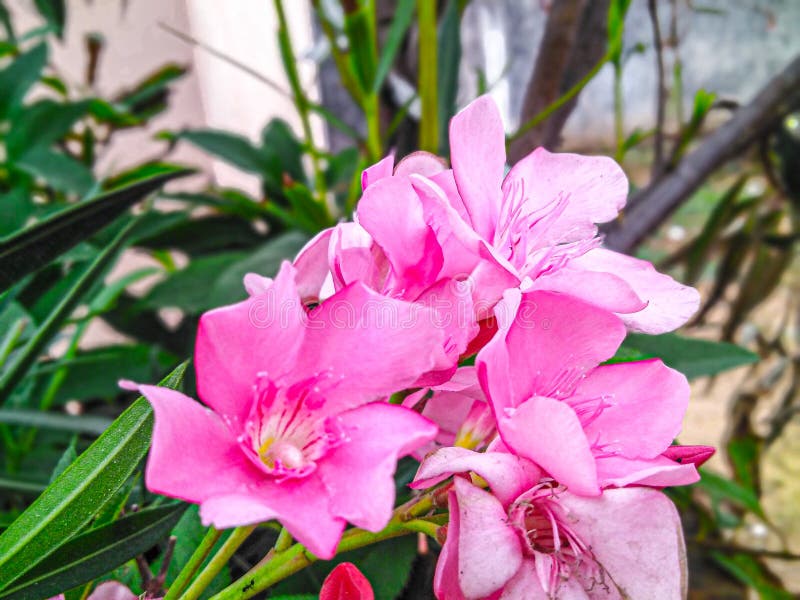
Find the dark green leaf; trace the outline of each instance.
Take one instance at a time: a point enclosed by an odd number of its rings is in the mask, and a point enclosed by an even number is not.
[[[66,17],[66,8],[64,0],[35,0],[35,4],[38,11],[42,16],[52,31],[61,39],[63,35]]]
[[[0,238],[8,235],[22,228],[25,224],[28,218],[33,214],[35,207],[33,203],[24,190],[20,188],[16,188],[7,193],[0,196]]]
[[[81,273],[80,277],[41,324],[32,337],[6,368],[0,377],[0,402],[4,402],[10,393],[20,381],[36,360],[39,354],[47,345],[76,307],[83,296],[103,275],[124,245],[125,239],[132,222],[120,232],[112,243],[104,249],[88,267]]]
[[[266,169],[276,186],[281,186],[283,182],[283,173],[287,174],[293,181],[307,183],[307,179],[302,165],[303,147],[287,123],[280,119],[273,119],[267,124],[262,132],[261,137],[263,160]]]
[[[713,502],[718,502],[723,500],[731,502],[754,513],[761,518],[765,518],[759,499],[753,491],[734,481],[713,473],[705,469],[701,469],[701,480],[698,486],[705,490],[709,495]]]
[[[640,334],[628,334],[622,346],[628,351],[638,351],[644,356],[661,358],[665,364],[682,372],[690,379],[702,376],[709,376],[730,369],[758,361],[757,355],[735,344],[688,338],[669,333],[655,336]]]
[[[345,14],[344,28],[348,41],[350,62],[352,70],[362,92],[368,93],[372,89],[377,66],[377,50],[375,38],[374,23],[371,22],[371,11],[364,6],[360,6],[354,10]]]
[[[225,161],[245,171],[257,174],[262,174],[266,167],[266,162],[260,151],[249,140],[242,136],[221,130],[207,129],[199,129],[197,130],[187,130],[173,134],[165,134],[171,139],[184,140]]]
[[[278,272],[282,261],[292,259],[307,241],[308,237],[298,232],[287,232],[271,239],[242,258],[226,267],[217,277],[208,295],[211,306],[218,306],[241,300],[246,297],[242,282],[244,275],[251,272],[266,276],[273,276]]]
[[[415,0],[398,0],[394,10],[394,16],[385,40],[380,58],[371,88],[372,94],[377,94],[390,70],[407,31],[413,19]]]
[[[51,476],[50,483],[51,483],[68,468],[68,466],[74,462],[77,458],[76,444],[77,438],[73,436],[68,446],[58,461]]]
[[[407,582],[412,565],[417,553],[417,545],[416,536],[405,536],[335,556],[333,560],[314,564],[292,577],[276,585],[272,590],[275,595],[286,594],[295,594],[318,593],[323,580],[337,564],[345,561],[354,563],[372,584],[376,600],[393,600],[400,594]]]
[[[48,147],[67,134],[75,123],[87,113],[89,102],[85,101],[69,103],[59,103],[49,99],[45,99],[25,107],[13,120],[7,139],[7,148],[9,156],[12,160],[31,148],[40,147]]]
[[[175,171],[144,180],[125,188],[111,191],[92,200],[81,203],[60,212],[14,235],[0,241],[0,291],[5,290],[26,275],[39,269],[76,244],[92,235],[113,221],[132,205],[170,180],[186,175],[190,172],[184,169]]]
[[[173,504],[128,515],[114,522],[91,530],[69,541],[36,566],[28,571],[9,588],[0,594],[2,600],[24,600],[31,597],[44,598],[88,582],[144,552],[165,538],[185,510],[185,505]]]
[[[174,64],[167,64],[148,76],[131,90],[124,92],[114,100],[126,110],[140,118],[148,118],[165,108],[169,84],[182,77],[187,71],[186,67]]]
[[[65,193],[73,193],[83,197],[90,192],[95,182],[94,178],[90,170],[80,162],[68,155],[43,147],[38,147],[29,150],[15,160],[15,166],[25,172],[33,176],[42,178],[48,186]]]
[[[46,44],[39,44],[30,50],[18,56],[13,62],[0,72],[0,119],[7,118],[19,107],[30,88],[37,82],[42,71],[47,63],[48,53]]]
[[[147,452],[152,428],[152,410],[145,398],[139,398],[82,454],[56,479],[0,537],[0,590],[5,589],[21,575],[48,557],[83,528],[102,507],[112,494],[122,486]],[[180,385],[186,368],[185,362],[160,383],[174,389]]]
[[[192,256],[196,256],[228,250],[248,249],[264,240],[264,236],[258,234],[249,222],[238,217],[219,215],[212,215],[204,217],[179,221],[157,232],[153,235],[139,238],[136,243],[137,246],[156,249],[178,249]]]
[[[305,186],[301,184],[294,184],[284,188],[285,195],[292,209],[292,215],[307,233],[315,234],[325,228],[334,225],[329,216],[326,208],[317,201],[310,190]]]
[[[449,156],[449,143],[448,126],[457,109],[456,100],[458,89],[458,77],[461,54],[460,23],[461,19],[457,0],[448,0],[446,7],[442,15],[438,30],[437,77],[438,96],[439,152],[442,156]]]
[[[74,416],[64,414],[21,409],[0,409],[0,423],[29,426],[41,429],[49,429],[94,435],[101,435],[108,427],[112,421],[106,418],[92,415]]]

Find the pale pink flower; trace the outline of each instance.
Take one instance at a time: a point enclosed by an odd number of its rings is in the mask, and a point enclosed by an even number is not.
[[[132,592],[128,587],[123,584],[116,581],[106,581],[99,584],[88,597],[87,600],[137,600],[138,596]],[[64,594],[59,595],[51,598],[48,600],[65,600]]]
[[[423,388],[407,396],[403,402],[403,406],[413,409],[437,424],[439,432],[434,441],[416,450],[414,456],[421,459],[429,452],[439,447],[456,445],[476,449],[484,448],[495,437],[496,429],[494,416],[478,381],[476,368],[471,365],[459,368],[450,380],[442,384],[428,388]]]
[[[493,409],[501,439],[515,453],[532,460],[573,494],[597,495],[603,487],[639,484],[660,487],[694,482],[699,477],[692,461],[681,463],[663,455],[679,432],[690,394],[686,378],[657,359],[599,366],[613,356],[626,334],[625,326],[617,316],[577,298],[552,292],[508,290],[496,309],[499,333],[479,352],[476,362],[480,382]]]
[[[447,170],[439,157],[417,152],[403,160],[391,173],[391,156],[364,173],[362,181],[368,191],[372,186],[383,197],[382,210],[395,199],[379,187],[386,178],[414,177],[423,203],[440,203],[443,194],[450,205],[449,210],[438,207],[419,211],[440,239],[452,239],[451,252],[460,251],[458,262],[472,266],[465,273],[480,272],[472,262],[480,250],[484,262],[487,248],[492,252],[491,266],[504,265],[509,275],[533,289],[560,291],[579,297],[618,314],[630,329],[657,334],[679,327],[698,309],[699,293],[656,271],[650,263],[601,248],[596,224],[613,220],[625,204],[629,184],[621,168],[611,158],[550,152],[540,147],[514,165],[505,177],[505,134],[499,110],[489,95],[473,101],[452,119],[450,126],[451,170]],[[478,300],[486,310],[499,298],[498,287],[514,287],[493,268],[488,270],[495,281],[485,277],[475,285],[483,288]],[[396,231],[394,218],[383,220],[381,235],[403,237],[402,230]],[[371,235],[377,218],[362,222]],[[485,243],[480,245],[464,229],[464,224]],[[422,255],[422,245],[414,244]],[[471,259],[463,255],[473,252]]]
[[[601,497],[586,498],[571,494],[552,480],[539,478],[537,470],[524,459],[505,453],[475,453],[459,448],[443,448],[422,463],[414,487],[424,487],[454,473],[475,472],[492,490],[485,490],[457,475],[449,495],[450,520],[435,574],[434,589],[438,600],[505,600],[588,599],[619,600],[630,598],[651,598],[655,600],[678,600],[686,595],[685,550],[680,520],[673,504],[659,491],[644,488],[606,489]]]
[[[332,558],[346,522],[378,532],[389,521],[394,501],[393,475],[397,459],[435,438],[437,428],[432,422],[404,407],[376,401],[407,386],[424,373],[447,361],[441,349],[443,333],[419,314],[421,307],[381,296],[356,282],[308,311],[297,293],[292,265],[285,263],[274,282],[257,281],[262,290],[243,302],[211,311],[201,317],[195,354],[198,395],[211,411],[177,391],[145,384],[137,387],[153,406],[155,417],[153,440],[145,475],[150,490],[199,504],[203,523],[225,528],[277,519],[317,557]]]

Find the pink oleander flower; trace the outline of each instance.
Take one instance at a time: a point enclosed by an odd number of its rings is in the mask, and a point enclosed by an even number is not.
[[[87,600],[137,600],[138,596],[132,592],[128,587],[123,584],[116,581],[105,581],[98,585],[87,598]],[[52,600],[65,600],[64,593],[49,599]]]
[[[629,185],[621,168],[610,158],[551,152],[539,147],[512,167],[505,177],[505,136],[499,109],[488,95],[474,101],[452,119],[450,126],[451,171],[438,156],[418,152],[401,161],[392,171],[392,156],[365,171],[362,181],[365,188],[358,221],[375,240],[395,239],[397,244],[409,243],[412,254],[428,266],[430,253],[420,233],[426,225],[446,251],[445,260],[461,268],[462,274],[474,278],[475,300],[479,317],[499,299],[504,287],[513,287],[522,282],[531,289],[543,289],[571,294],[617,314],[630,329],[650,333],[663,333],[682,325],[698,309],[699,293],[656,271],[650,263],[601,248],[602,238],[597,236],[597,224],[613,220],[625,204]],[[416,214],[413,242],[408,235],[410,221],[406,213]]]
[[[450,520],[435,574],[434,589],[438,600],[507,600],[588,599],[621,600],[631,598],[650,598],[658,600],[677,600],[685,596],[686,582],[685,550],[680,520],[673,504],[660,491],[644,488],[608,489],[599,497],[586,498],[574,495],[550,479],[541,479],[538,470],[523,458],[500,452],[475,453],[461,448],[443,448],[420,465],[414,487],[425,487],[455,473],[476,473],[491,490],[483,490],[466,478],[457,475],[449,495]]]
[[[370,583],[354,564],[346,562],[336,566],[325,579],[320,591],[319,600],[374,600],[374,593]]]
[[[155,421],[152,446],[145,474],[146,484],[152,491],[199,504],[203,523],[225,528],[277,519],[315,555],[331,559],[347,521],[374,532],[382,529],[390,518],[394,500],[393,474],[398,459],[433,439],[438,431],[433,423],[409,409],[377,401],[411,384],[421,374],[447,362],[442,350],[443,333],[421,314],[419,306],[381,296],[355,282],[308,311],[297,292],[292,265],[285,263],[274,282],[250,277],[251,297],[243,302],[207,312],[200,320],[195,356],[198,396],[211,410],[174,390],[148,385],[136,386],[154,407]]]
[[[627,331],[619,317],[582,300],[556,292],[508,290],[496,309],[498,333],[477,355],[476,364],[481,385],[491,405],[501,439],[512,452],[531,460],[575,495],[599,495],[601,488],[637,484],[658,487],[691,483],[699,479],[693,460],[678,462],[669,453],[670,445],[679,432],[690,394],[686,378],[657,359],[605,365],[600,364],[614,356]]]
[[[416,450],[414,456],[421,460],[429,452],[441,446],[459,446],[474,449],[479,449],[487,445],[495,437],[496,431],[494,416],[479,383],[476,368],[472,366],[465,366],[458,369],[450,380],[440,385],[421,389],[404,398],[403,406],[413,409],[437,424],[439,432],[434,441]]]

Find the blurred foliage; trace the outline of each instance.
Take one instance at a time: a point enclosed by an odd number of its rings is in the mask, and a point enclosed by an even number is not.
[[[426,2],[400,0],[387,23],[378,23],[375,0],[311,2],[341,84],[360,111],[366,135],[306,95],[296,72],[297,54],[289,36],[281,0],[275,0],[281,57],[302,126],[300,137],[281,118],[266,123],[257,142],[228,131],[202,129],[158,132],[163,152],[121,172],[104,172],[103,159],[120,131],[156,127],[187,67],[168,63],[107,98],[92,91],[106,44],[98,33],[87,36],[85,82],[70,85],[50,60],[52,42],[62,37],[70,15],[65,0],[35,0],[42,26],[19,32],[6,4],[0,1],[0,490],[0,598],[45,597],[68,588],[68,600],[83,599],[96,581],[113,577],[139,592],[157,593],[165,581],[147,577],[148,564],[172,581],[206,533],[195,510],[146,492],[141,475],[152,420],[148,403],[140,399],[123,412],[133,396],[116,385],[121,377],[192,389],[193,376],[178,364],[192,353],[197,318],[206,309],[243,299],[242,276],[251,270],[270,276],[314,234],[351,214],[359,198],[361,169],[394,149],[422,147],[448,154],[447,124],[455,111],[461,50],[460,23],[466,0],[444,0],[434,12]],[[743,161],[735,175],[709,182],[698,202],[705,222],[681,248],[661,248],[665,266],[704,290],[705,303],[689,333],[704,337],[629,335],[614,361],[658,357],[691,377],[711,377],[736,366],[749,365],[749,383],[733,398],[730,430],[723,449],[732,477],[706,471],[699,485],[670,492],[684,516],[690,553],[693,594],[723,588],[739,599],[748,585],[764,598],[789,598],[763,558],[773,556],[733,539],[754,520],[774,529],[762,504],[761,466],[764,454],[797,413],[800,394],[800,343],[785,331],[800,330],[796,299],[774,309],[774,297],[793,265],[800,201],[800,117],[791,117],[762,141],[758,160]],[[615,72],[615,156],[628,168],[643,156],[656,130],[625,130],[620,79],[628,57],[644,48],[623,46],[628,0],[609,2],[607,51],[591,72],[519,131],[547,118],[576,95],[609,62]],[[345,554],[374,582],[377,598],[429,598],[435,546],[420,556],[413,538]],[[728,107],[712,93],[699,89],[688,117],[682,109],[682,62],[674,62],[670,107],[676,121],[672,131],[660,131],[671,145],[659,170],[670,172],[702,137],[709,113]],[[258,194],[204,184],[160,189],[190,172],[168,161],[176,144],[189,144],[259,179]],[[257,562],[276,538],[274,530],[260,528],[209,588],[206,597]],[[388,82],[414,40],[419,46],[418,88],[401,100],[389,100]],[[320,563],[281,584],[276,594],[314,594],[334,563]],[[313,139],[309,119],[313,113],[350,138],[353,145],[333,154]],[[766,432],[753,426],[753,416],[780,380],[786,382]],[[751,320],[768,303],[781,322],[778,330],[762,331]],[[88,344],[87,329],[100,323],[118,334],[112,341]],[[134,250],[147,264],[130,268],[120,261]],[[416,468],[410,458],[397,472],[400,486]],[[491,85],[480,72],[475,96]],[[171,562],[166,538],[177,537]],[[410,107],[421,101],[421,123]],[[752,190],[753,180],[767,183]]]

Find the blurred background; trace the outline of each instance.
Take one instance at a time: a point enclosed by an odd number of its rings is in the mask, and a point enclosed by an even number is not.
[[[74,235],[58,259],[14,282],[0,298],[0,424],[3,434],[0,527],[5,527],[131,400],[115,386],[120,377],[154,382],[191,353],[196,319],[204,310],[242,298],[241,276],[249,270],[269,275],[314,233],[350,215],[358,200],[360,170],[392,150],[400,157],[420,147],[447,156],[447,122],[455,111],[482,93],[492,94],[505,116],[510,164],[537,147],[614,156],[632,180],[629,208],[604,230],[608,246],[646,258],[702,292],[702,311],[677,336],[628,336],[625,348],[633,356],[659,356],[693,379],[693,396],[680,442],[718,447],[699,485],[672,493],[682,512],[690,554],[691,598],[791,598],[800,595],[800,299],[796,248],[800,223],[800,0],[294,0],[71,0],[6,0],[0,3],[0,235],[8,238],[58,212],[147,177],[175,178],[179,165],[195,170],[134,208],[132,230],[101,270],[91,268],[122,228],[120,223]],[[373,555],[362,557],[380,598],[425,598],[436,550],[410,545],[389,568]],[[315,591],[325,569],[290,585],[284,591]],[[114,573],[136,588],[137,568],[129,562]],[[257,539],[238,558],[241,570],[258,557]],[[179,522],[184,539],[199,528],[195,513]],[[135,482],[122,503],[147,498]],[[75,302],[53,322],[64,297]],[[95,279],[77,288],[86,272]],[[70,237],[69,227],[52,235]]]

